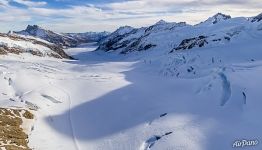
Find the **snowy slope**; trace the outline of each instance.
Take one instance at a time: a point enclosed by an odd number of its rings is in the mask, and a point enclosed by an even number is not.
[[[260,129],[262,123],[256,116],[261,113],[260,88],[262,81],[259,76],[262,72],[262,53],[260,49],[261,45],[258,41],[262,39],[262,35],[251,43],[254,46],[244,44],[220,48],[208,49],[201,51],[184,51],[157,59],[145,57],[139,60],[134,60],[126,56],[112,55],[107,56],[99,52],[90,52],[96,48],[83,48],[71,49],[67,51],[80,60],[64,62],[45,58],[34,58],[20,59],[19,56],[1,58],[1,94],[1,105],[8,106],[13,105],[28,107],[37,109],[37,120],[30,138],[30,146],[38,150],[50,149],[79,150],[83,149],[98,150],[164,150],[168,149],[207,150],[236,149],[231,147],[235,140],[250,139],[262,140]],[[168,68],[175,67],[180,71],[180,76],[167,76],[160,67],[167,64],[169,58],[175,62],[184,57],[186,61],[182,65],[170,62]],[[191,65],[197,73],[187,71]],[[254,149],[262,149],[260,143]],[[9,101],[11,97],[14,101]],[[214,57],[214,63],[211,62]]]
[[[16,54],[27,53],[38,56],[44,57],[49,56],[49,57],[62,58],[72,58],[66,54],[61,47],[43,40],[30,37],[19,36],[14,34],[0,34],[0,53],[1,55],[5,55],[11,53]]]
[[[262,113],[261,90],[262,80],[261,76],[262,72],[262,41],[261,21],[254,22],[246,18],[233,18],[225,20],[221,20],[215,24],[209,24],[209,28],[201,23],[195,26],[187,25],[183,23],[167,23],[162,21],[149,28],[134,29],[130,27],[121,28],[104,40],[113,42],[109,45],[118,49],[101,49],[104,44],[100,45],[100,50],[94,51],[97,47],[92,45],[86,47],[67,49],[66,52],[79,60],[66,61],[57,59],[33,57],[23,57],[19,55],[9,56],[0,56],[0,105],[7,107],[13,106],[26,107],[36,110],[37,119],[29,140],[30,147],[37,150],[55,150],[59,149],[68,150],[229,150],[237,149],[233,146],[235,141],[250,140],[254,141],[255,145],[241,147],[241,149],[253,149],[258,150],[262,149],[262,135],[261,130],[262,122],[258,115]],[[127,54],[124,47],[116,48],[122,44],[118,40],[132,39],[127,42],[141,38],[141,41],[157,45],[144,51],[128,51],[128,55],[119,55],[122,51]],[[209,42],[202,46],[201,41]],[[231,40],[223,39],[226,35]],[[150,34],[144,38],[145,32]],[[166,39],[175,39],[170,41]]]

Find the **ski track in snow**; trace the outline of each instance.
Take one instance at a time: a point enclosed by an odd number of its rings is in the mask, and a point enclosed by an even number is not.
[[[63,89],[54,85],[51,86],[64,92],[67,96],[67,101],[69,105],[69,110],[68,108],[69,113],[68,118],[70,128],[72,136],[71,136],[73,140],[75,146],[75,150],[80,150],[76,137],[74,129],[72,120],[72,116],[71,112],[72,102],[70,96],[70,94]],[[61,70],[51,66],[45,65],[41,63],[32,63],[33,66],[36,66],[34,67],[29,67],[26,69],[32,69],[39,72],[44,73],[60,74],[64,74],[65,73]],[[47,99],[56,104],[58,103],[62,103],[62,102],[49,95],[43,94],[40,95]]]
[[[67,99],[67,100],[69,104],[69,117],[68,115],[69,119],[69,123],[71,130],[72,136],[75,146],[75,150],[80,150],[80,148],[78,144],[78,141],[77,141],[75,133],[73,124],[72,119],[72,115],[71,111],[72,103],[71,99],[70,94],[63,89],[62,88],[58,88],[61,90],[66,94],[68,98]]]

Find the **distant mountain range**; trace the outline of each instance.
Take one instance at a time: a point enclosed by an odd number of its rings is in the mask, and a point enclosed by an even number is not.
[[[99,42],[109,35],[109,32],[96,32],[76,33],[58,33],[48,30],[45,29],[37,25],[28,25],[26,29],[21,31],[16,31],[12,33],[28,36],[31,36],[39,38],[58,45],[66,47],[75,47],[83,43],[95,42]]]
[[[244,38],[249,36],[249,32],[256,31],[258,32],[262,30],[262,14],[250,18],[242,17],[232,18],[231,16],[220,13],[217,14],[198,24],[194,25],[190,25],[185,23],[186,22],[174,23],[166,22],[162,20],[151,26],[147,27],[137,28],[133,28],[129,26],[122,27],[118,29],[103,40],[97,50],[109,52],[113,51],[118,53],[125,54],[130,53],[136,51],[157,50],[166,53],[171,53],[175,51],[195,48],[206,47],[215,47],[229,43],[233,41],[237,41],[238,38]]]
[[[60,58],[71,58],[62,49],[66,47],[75,47],[83,43],[98,42],[99,48],[98,46],[97,51],[113,52],[123,54],[127,54],[133,52],[147,51],[150,50],[166,54],[175,52],[176,51],[198,48],[208,48],[217,47],[231,43],[237,43],[242,41],[249,37],[255,37],[257,34],[262,32],[262,13],[254,17],[240,17],[232,18],[231,16],[220,13],[217,14],[198,24],[194,25],[190,25],[184,22],[167,22],[162,20],[148,27],[135,28],[128,26],[121,27],[112,33],[104,32],[69,33],[58,33],[48,30],[46,30],[36,25],[28,25],[25,30],[0,35],[0,54],[29,52],[34,55],[43,56],[50,56]]]
[[[28,25],[26,29],[21,31],[14,32],[10,32],[6,34],[2,33],[0,35],[0,54],[5,55],[10,53],[17,54],[25,53],[29,53],[33,55],[44,57],[46,56],[51,57],[60,58],[73,59],[64,52],[63,48],[70,47],[76,47],[80,45],[80,44],[94,42],[99,42],[110,34],[107,32],[97,32],[75,33],[58,33],[48,30],[42,28],[36,25]]]

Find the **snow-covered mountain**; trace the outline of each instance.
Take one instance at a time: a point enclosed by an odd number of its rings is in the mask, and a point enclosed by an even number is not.
[[[252,18],[251,22],[260,22],[262,19],[262,13],[260,13],[260,14]]]
[[[162,20],[149,27],[135,28],[128,26],[121,27],[102,41],[100,47],[95,51],[97,45],[86,44],[80,47],[65,49],[65,51],[78,60],[65,60],[11,55],[0,55],[0,107],[15,109],[19,108],[32,111],[35,117],[31,122],[23,118],[19,125],[27,135],[23,136],[31,149],[40,150],[144,150],[224,150],[249,149],[262,150],[262,135],[261,131],[262,121],[258,118],[262,111],[261,91],[262,85],[262,22],[261,15],[247,18],[243,17],[232,18],[220,13],[196,25],[191,25],[184,23],[170,23]],[[27,52],[35,48],[47,54],[52,51],[42,46],[50,43],[44,40],[26,36],[20,36],[10,33],[10,35],[3,34],[0,39],[2,43],[1,53],[16,52],[18,47]],[[18,136],[14,138],[7,133],[6,137],[15,141],[20,140]],[[1,142],[6,146],[10,146],[11,142]],[[13,119],[8,119],[12,124]],[[16,135],[15,131],[12,135]]]
[[[111,33],[107,32],[103,31],[105,32],[94,32],[78,33],[64,33],[62,34],[73,39],[77,40],[78,45],[79,44],[84,43],[96,42],[99,42],[105,38]]]
[[[229,15],[224,14],[220,13],[218,13],[213,16],[209,18],[205,21],[200,24],[208,24],[206,25],[211,24],[215,24],[220,22],[223,21],[230,19],[231,19],[231,16]]]
[[[37,25],[28,25],[26,29],[21,31],[14,32],[14,33],[28,36],[32,36],[43,39],[49,42],[59,45],[67,47],[75,47],[83,43],[94,42],[98,42],[106,37],[109,33],[107,32],[95,32],[77,33],[58,33],[42,28]]]
[[[64,58],[71,59],[71,57],[66,54],[61,47],[43,40],[35,38],[17,35],[15,34],[0,34],[0,53],[1,55],[5,55],[10,53],[17,54],[25,53],[29,53],[33,55],[44,57],[46,56],[58,58]]]
[[[151,26],[142,28],[122,27],[117,30],[111,34],[104,40],[101,43],[97,50],[110,51],[115,51],[124,54],[134,51],[157,50],[167,53],[168,52],[173,52],[174,50],[191,49],[197,47],[215,47],[219,46],[235,41],[240,38],[245,38],[248,34],[254,30],[261,30],[261,14],[251,19],[243,17],[231,18],[231,16],[220,13],[218,13],[212,17],[209,17],[207,20],[196,25],[190,25],[183,22],[179,23],[169,23],[162,20]]]
[[[62,34],[56,33],[52,31],[48,30],[46,30],[36,25],[28,25],[26,29],[21,31],[14,32],[14,33],[29,36],[31,36],[43,39],[49,42],[57,44],[63,46],[69,47],[73,47],[77,45],[77,40],[74,39],[67,36],[65,36]]]
[[[138,29],[127,26],[123,27],[121,27],[111,34],[104,40],[101,43],[97,50],[112,51],[120,51],[120,53],[128,53],[134,51],[140,51],[147,50],[153,48],[157,46],[158,39],[159,37],[158,33],[169,32],[176,30],[180,28],[186,28],[191,26],[183,22],[179,23],[168,23],[162,20],[151,26],[147,27],[138,28]]]

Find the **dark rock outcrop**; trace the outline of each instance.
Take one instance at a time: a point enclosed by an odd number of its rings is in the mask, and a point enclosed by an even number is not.
[[[226,15],[221,13],[218,13],[212,17],[212,20],[213,18],[212,23],[215,24],[222,20],[226,20],[231,19],[231,16],[230,15]]]
[[[250,21],[252,22],[260,22],[262,19],[262,13],[261,13],[255,17]]]
[[[129,40],[121,41],[123,39],[129,35],[132,34],[134,34],[136,31],[137,30],[129,26],[123,26],[125,27],[121,27],[114,32],[109,36],[103,40],[97,49],[98,50],[108,51],[112,50],[116,50],[120,48],[126,47],[130,42]]]
[[[204,44],[208,44],[207,39],[207,37],[205,36],[198,36],[200,37],[188,38],[190,39],[185,39],[180,43],[178,47],[175,48],[171,51],[169,52],[171,53],[177,50],[182,50],[191,49],[197,47],[202,47],[206,45]]]

